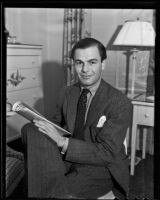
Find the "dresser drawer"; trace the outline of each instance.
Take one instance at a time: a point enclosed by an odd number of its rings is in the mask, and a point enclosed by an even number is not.
[[[16,102],[17,101],[22,101],[26,102],[29,106],[32,106],[37,108],[41,110],[41,105],[40,107],[38,106],[41,101],[42,103],[43,97],[43,92],[41,87],[37,87],[35,88],[25,89],[23,90],[10,92],[8,93],[7,94],[8,101],[12,103],[12,104]]]
[[[11,67],[18,68],[16,67],[21,68],[25,68],[40,67],[41,63],[40,56],[11,56],[11,55],[7,57],[7,68],[13,68]]]
[[[20,45],[12,44],[8,44],[7,47],[7,56],[13,55],[15,56],[19,55],[18,56],[26,55],[30,56],[31,55],[41,55],[42,51],[42,45]]]
[[[20,68],[9,69],[7,72],[7,83],[8,83],[7,87],[7,91],[11,91],[24,89],[26,88],[35,87],[41,85],[41,68],[37,67],[36,67],[32,69],[18,69]],[[19,79],[21,82],[16,85],[14,85],[14,82],[10,80],[14,79],[14,81],[16,77],[19,77]],[[14,78],[11,77],[14,75]]]
[[[22,101],[26,103],[30,106],[34,108],[39,112],[42,114],[44,114],[43,100],[43,93],[41,88],[40,87],[36,87],[38,88],[26,89],[24,90],[11,92],[7,94],[8,101],[12,103],[13,104],[17,101]],[[23,125],[29,122],[28,120],[21,116],[17,114],[13,116],[8,118],[7,119],[7,137],[6,135],[7,141],[11,140],[16,137],[21,135],[21,129]]]
[[[136,106],[137,112],[137,118],[138,124],[146,125],[150,126],[154,126],[154,109],[153,107],[141,106]]]

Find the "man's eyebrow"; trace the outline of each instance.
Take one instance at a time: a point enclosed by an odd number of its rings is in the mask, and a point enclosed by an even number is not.
[[[98,59],[94,58],[87,60],[87,62],[96,61],[98,61]]]
[[[98,61],[98,59],[94,58],[90,58],[92,59],[87,60],[87,62]],[[79,59],[75,59],[75,61],[85,62],[83,60]]]
[[[75,61],[79,61],[83,62],[83,61],[79,59],[75,59]]]

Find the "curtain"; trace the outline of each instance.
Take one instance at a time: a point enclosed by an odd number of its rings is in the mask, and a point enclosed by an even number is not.
[[[150,51],[149,62],[148,71],[147,82],[146,95],[149,96],[154,96],[155,94],[154,75],[155,77],[155,48],[154,48]],[[154,154],[154,129],[153,127],[149,127],[148,129],[147,136],[147,147],[146,151],[152,155]],[[155,28],[155,12],[154,10],[153,15],[152,23],[154,30]]]
[[[153,48],[150,53],[149,62],[148,72],[147,81],[147,90],[146,92],[147,96],[151,96],[154,95],[155,90],[154,87],[155,89],[154,83],[154,79],[155,63],[155,58],[154,60],[155,53],[155,49]],[[155,12],[154,10],[152,23],[154,30],[155,28]]]
[[[64,26],[63,45],[63,63],[65,74],[65,81],[67,86],[74,84],[77,80],[76,74],[75,74],[72,61],[70,58],[70,53],[72,48],[76,42],[85,37],[89,37],[92,35],[87,30],[85,27],[85,19],[88,13],[87,12],[85,9],[64,9]]]

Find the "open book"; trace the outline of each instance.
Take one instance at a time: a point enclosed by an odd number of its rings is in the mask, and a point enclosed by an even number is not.
[[[12,110],[25,118],[32,122],[34,119],[38,120],[42,120],[47,122],[53,125],[54,125],[54,127],[58,130],[59,134],[63,135],[64,136],[69,136],[72,134],[54,123],[48,120],[44,117],[37,111],[26,104],[24,102],[18,101],[19,102],[14,103],[12,107]]]

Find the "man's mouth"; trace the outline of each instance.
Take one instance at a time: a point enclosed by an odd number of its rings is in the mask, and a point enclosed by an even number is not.
[[[79,76],[83,79],[88,79],[92,76],[90,75],[81,75]]]

